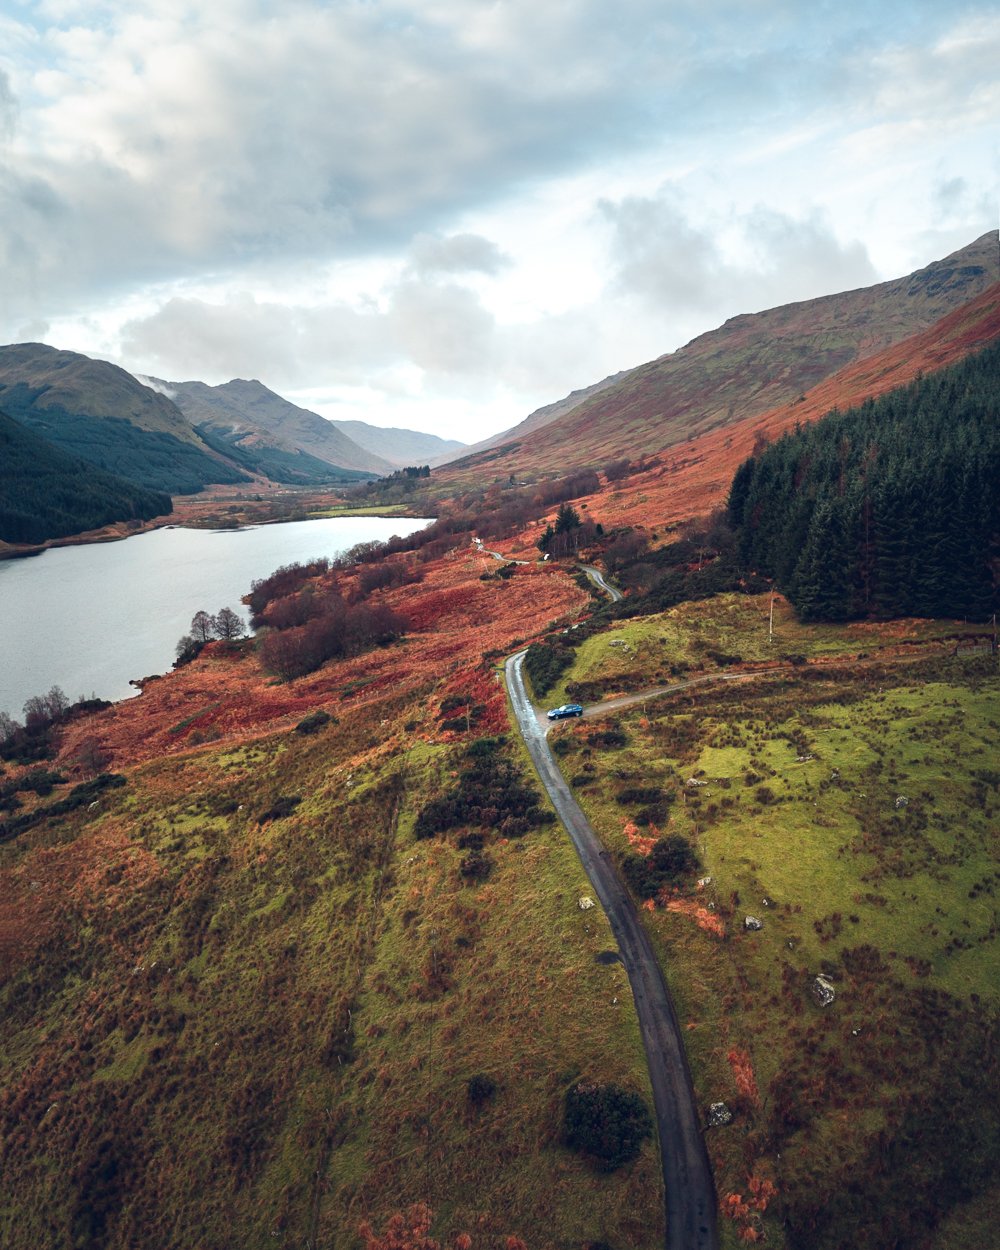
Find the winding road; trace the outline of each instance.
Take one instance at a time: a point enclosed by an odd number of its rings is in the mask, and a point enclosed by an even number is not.
[[[573,842],[594,889],[610,921],[631,986],[649,1066],[659,1139],[666,1208],[666,1250],[715,1250],[717,1243],[715,1190],[680,1030],[666,984],[634,905],[615,871],[610,857],[567,785],[546,742],[547,723],[540,720],[524,686],[524,650],[507,659],[504,673],[519,728],[541,780]]]
[[[623,599],[623,593],[607,582],[600,570],[593,566],[588,566],[580,565],[582,570],[598,588],[608,594],[612,602],[617,602]]]

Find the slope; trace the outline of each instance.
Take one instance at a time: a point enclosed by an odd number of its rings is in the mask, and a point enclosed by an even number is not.
[[[420,466],[426,464],[444,463],[467,451],[469,446],[453,439],[444,439],[430,433],[395,427],[377,427],[362,421],[354,420],[345,421],[333,420],[332,424],[360,446],[387,461],[394,467]]]
[[[994,283],[987,291],[927,329],[872,356],[847,366],[793,401],[696,438],[606,492],[602,501],[602,516],[616,524],[673,524],[723,505],[734,471],[752,452],[797,425],[815,421],[836,408],[852,407],[904,385],[923,373],[933,373],[1000,339],[1000,283]]]
[[[369,476],[391,472],[389,462],[358,445],[331,422],[318,414],[296,406],[256,380],[234,379],[219,386],[209,386],[198,381],[157,383],[165,387],[193,425],[206,428],[216,437],[239,438],[244,445],[262,447],[266,438],[282,449],[291,448],[341,470],[354,470]]]
[[[199,381],[174,383],[137,374],[140,381],[172,400],[208,445],[223,453],[249,472],[262,475],[276,482],[295,485],[318,485],[355,480],[371,475],[363,471],[344,468],[306,452],[293,441],[271,432],[248,418],[240,405],[217,393],[217,389]]]
[[[241,472],[208,447],[169,399],[141,385],[132,375],[114,365],[36,342],[0,347],[0,403],[10,417],[69,454],[150,489],[193,494],[209,483],[230,483],[246,480]]]
[[[47,442],[0,412],[0,541],[12,544],[39,544],[48,540],[99,528],[117,521],[141,521],[170,512],[171,502],[167,494],[149,491],[119,477],[97,470]]]
[[[990,232],[949,256],[907,276],[870,287],[733,318],[717,329],[701,336],[679,350],[625,373],[619,381],[545,425],[502,447],[458,460],[444,474],[455,479],[481,472],[484,463],[497,475],[601,464],[617,457],[656,454],[687,440],[795,400],[829,376],[855,362],[866,359],[928,327],[980,294],[1000,277],[997,231]]]

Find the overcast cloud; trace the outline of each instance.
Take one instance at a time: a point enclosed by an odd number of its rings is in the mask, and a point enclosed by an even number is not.
[[[33,338],[117,360],[137,372],[213,382],[249,375],[329,414],[421,428],[471,441],[515,422],[538,405],[677,346],[732,314],[866,284],[913,269],[997,226],[1000,12],[995,4],[923,2],[802,6],[793,0],[734,0],[471,4],[466,0],[283,1],[50,0],[10,7],[0,21],[0,338]]]

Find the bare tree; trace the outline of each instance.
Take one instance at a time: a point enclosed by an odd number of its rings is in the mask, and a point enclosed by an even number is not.
[[[19,723],[6,712],[0,710],[0,746],[4,746],[15,738],[22,729]]]
[[[53,685],[45,697],[45,703],[49,713],[50,721],[55,722],[63,719],[68,711],[70,706],[69,698],[59,686]]]
[[[238,639],[244,635],[246,628],[243,621],[235,611],[228,607],[223,607],[212,620],[215,633],[218,638],[228,641]]]
[[[74,755],[74,759],[84,774],[89,777],[102,773],[112,759],[110,753],[96,736],[89,736],[81,741]]]
[[[47,728],[51,721],[45,696],[32,696],[23,704],[23,711],[25,719],[25,727],[28,733],[37,733]]]
[[[190,628],[191,635],[196,641],[204,643],[209,641],[215,636],[216,626],[214,618],[207,611],[199,610],[193,617]]]

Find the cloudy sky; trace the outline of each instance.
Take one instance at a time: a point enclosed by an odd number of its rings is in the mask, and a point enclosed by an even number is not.
[[[898,277],[997,227],[1000,0],[863,0],[378,0],[7,0],[0,11],[0,342],[42,340],[172,380],[256,377],[297,402],[332,416],[423,429],[469,442],[515,423],[540,404],[676,347],[734,314]]]

